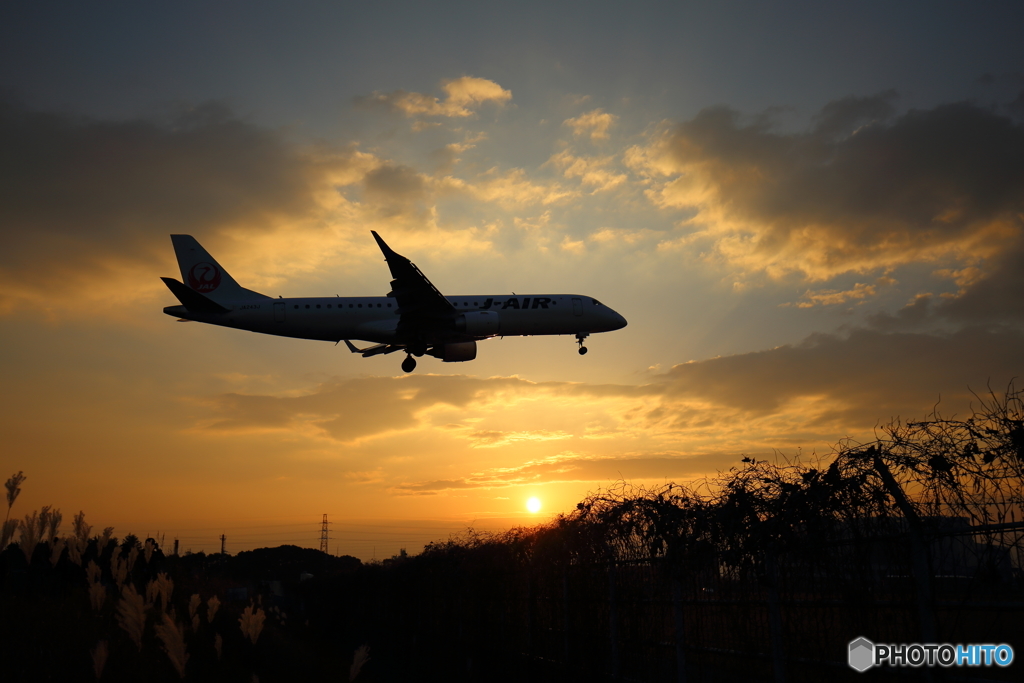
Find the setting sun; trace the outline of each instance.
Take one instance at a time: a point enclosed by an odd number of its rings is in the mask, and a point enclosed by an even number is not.
[[[541,508],[541,501],[536,497],[532,497],[527,500],[526,505],[527,508],[530,513],[537,513]]]

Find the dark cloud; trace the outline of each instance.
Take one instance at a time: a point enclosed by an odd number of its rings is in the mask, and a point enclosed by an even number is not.
[[[5,244],[0,254],[0,281],[52,291],[77,287],[90,278],[106,277],[124,261],[153,262],[169,253],[167,235],[174,232],[209,234],[224,227],[242,225],[255,230],[265,228],[273,218],[303,216],[315,205],[315,195],[330,168],[297,149],[278,131],[263,129],[239,119],[221,105],[206,104],[165,122],[145,120],[99,121],[77,116],[29,111],[8,103],[0,103],[0,223],[4,224]]]
[[[858,98],[853,96],[830,102],[814,117],[814,134],[832,139],[845,137],[864,125],[888,121],[897,113],[894,104],[897,98],[897,92],[890,90],[873,97]]]
[[[893,117],[892,92],[869,98],[848,98],[830,103],[816,116],[814,129],[803,133],[776,133],[764,119],[745,124],[737,112],[723,107],[706,109],[690,121],[677,125],[661,142],[670,168],[681,175],[665,187],[663,198],[669,204],[698,206],[709,220],[718,220],[726,231],[752,234],[748,256],[772,263],[777,268],[800,270],[821,278],[848,270],[862,270],[952,254],[967,261],[991,254],[1017,238],[1024,214],[1024,127],[1009,118],[970,103],[950,104]]]
[[[663,397],[699,398],[752,415],[765,415],[781,411],[790,400],[805,398],[821,400],[836,406],[825,418],[841,420],[849,428],[860,429],[895,416],[920,417],[941,397],[950,409],[964,409],[972,391],[985,392],[990,381],[998,390],[1015,377],[1024,374],[1024,358],[1020,355],[1024,334],[1016,330],[970,327],[950,334],[892,333],[860,328],[851,330],[846,334],[812,334],[802,344],[678,365],[663,375]]]
[[[957,297],[939,301],[935,308],[937,315],[957,321],[973,323],[998,322],[1024,323],[1024,244],[1020,244],[992,259],[987,269],[988,274],[969,286]]]
[[[1020,351],[1024,342],[1024,333],[1014,329],[971,327],[947,334],[856,328],[841,334],[814,334],[799,344],[678,365],[644,385],[594,385],[559,382],[536,383],[513,377],[484,379],[465,376],[368,377],[327,382],[304,396],[223,395],[213,399],[208,429],[254,431],[272,429],[321,435],[342,442],[425,426],[423,411],[443,405],[471,411],[489,406],[498,409],[523,399],[605,401],[610,423],[603,434],[625,436],[641,429],[653,438],[683,439],[733,430],[737,424],[778,416],[792,433],[812,430],[838,438],[851,430],[866,430],[895,416],[920,418],[941,398],[948,410],[964,410],[974,392],[985,392],[989,384],[998,389],[1024,372]],[[586,433],[538,431],[506,432],[483,428],[468,430],[449,426],[452,435],[469,439],[473,447],[585,438]],[[769,449],[793,435],[777,433],[782,423],[742,430],[747,437],[767,440],[758,446]]]
[[[366,174],[363,179],[364,197],[373,204],[381,215],[389,217],[415,210],[417,204],[425,200],[425,184],[423,179],[413,168],[403,165],[384,164]]]
[[[1016,98],[1006,105],[1008,113],[1019,122],[1024,121],[1024,89],[1017,94]]]
[[[892,314],[879,313],[869,317],[870,326],[881,330],[926,329],[952,325],[1009,325],[1019,327],[1024,323],[1024,298],[1021,294],[1024,290],[1024,241],[986,261],[983,273],[965,284],[955,296],[938,297],[930,294],[921,294],[903,308]]]
[[[417,414],[422,410],[442,405],[465,408],[470,402],[493,397],[498,391],[526,391],[535,384],[515,378],[497,378],[484,380],[462,376],[438,376],[419,375],[399,378],[381,377],[355,378],[322,384],[310,393],[299,396],[282,396],[227,394],[211,398],[212,411],[206,426],[210,429],[256,431],[267,429],[291,429],[305,425],[311,431],[339,441],[348,441],[392,431],[400,431],[418,426]]]

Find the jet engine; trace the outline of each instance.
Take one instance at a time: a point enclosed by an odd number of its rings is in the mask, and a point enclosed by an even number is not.
[[[473,336],[484,337],[497,335],[499,332],[499,314],[495,311],[471,311],[460,315],[456,320],[456,327],[458,331]]]
[[[475,341],[470,342],[456,343],[452,343],[436,346],[430,349],[427,353],[432,356],[440,359],[444,362],[457,362],[470,361],[475,359],[477,354],[477,346]]]

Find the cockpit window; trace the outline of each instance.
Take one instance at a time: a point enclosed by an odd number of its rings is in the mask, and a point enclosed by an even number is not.
[[[592,299],[593,304],[596,306],[600,306],[602,305],[598,300],[594,299]]]

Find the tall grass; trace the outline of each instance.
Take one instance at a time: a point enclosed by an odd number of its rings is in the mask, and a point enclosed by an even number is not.
[[[162,616],[162,621],[155,625],[156,636],[160,639],[164,650],[181,679],[185,679],[185,668],[189,658],[185,641],[183,626],[177,623],[172,613],[165,612]]]

